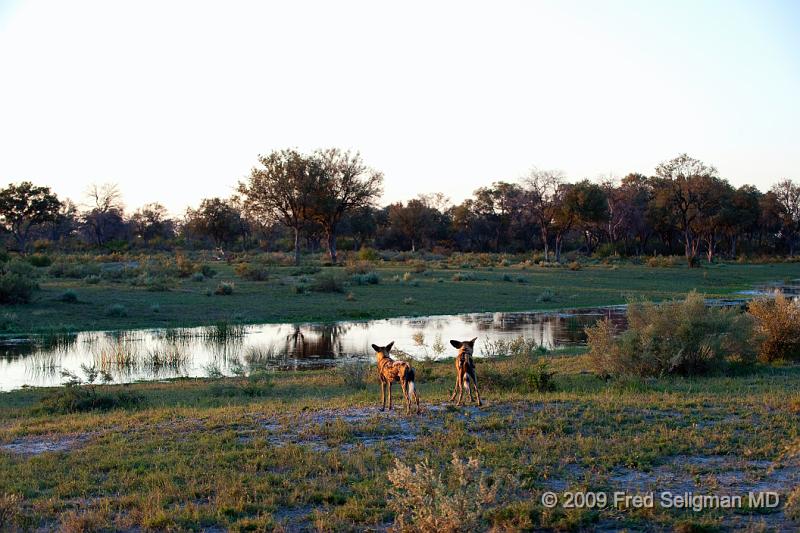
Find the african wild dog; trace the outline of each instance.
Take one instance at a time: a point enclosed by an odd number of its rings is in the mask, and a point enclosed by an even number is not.
[[[458,400],[457,405],[463,405],[463,397],[464,387],[466,387],[471,401],[475,401],[472,394],[472,388],[474,387],[477,398],[478,407],[482,405],[478,387],[475,366],[472,356],[476,337],[468,341],[462,341],[450,340],[451,345],[459,350],[455,360],[456,370],[456,384],[452,395],[449,401],[454,401],[458,392]],[[473,384],[471,388],[470,382]]]
[[[419,400],[415,385],[415,374],[413,369],[406,361],[395,361],[388,355],[394,343],[393,341],[383,347],[372,344],[372,347],[376,352],[379,375],[381,387],[382,403],[381,412],[386,408],[386,393],[384,387],[388,388],[388,396],[389,410],[392,410],[392,393],[391,388],[393,382],[399,381],[405,398],[406,406],[406,413],[410,412],[412,400],[416,403],[416,413],[420,412]]]

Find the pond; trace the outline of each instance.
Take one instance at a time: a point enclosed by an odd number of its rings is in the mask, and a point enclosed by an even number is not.
[[[182,376],[191,377],[205,376],[217,370],[229,376],[240,365],[254,361],[276,370],[293,370],[319,368],[361,360],[370,361],[374,358],[371,343],[383,345],[395,340],[395,348],[417,357],[452,357],[455,353],[448,340],[478,337],[477,356],[485,352],[480,347],[488,340],[506,340],[523,336],[548,349],[585,343],[584,327],[607,316],[620,326],[625,324],[625,306],[554,312],[506,313],[501,312],[420,317],[404,317],[381,320],[342,322],[327,324],[265,324],[245,326],[216,326],[162,330],[135,330],[108,332],[89,332],[0,341],[0,390],[5,391],[28,386],[51,386],[63,383],[62,370],[79,373],[81,364],[93,365],[108,371],[117,383],[164,379]]]
[[[598,308],[543,312],[503,312],[395,318],[381,320],[341,322],[329,324],[265,324],[245,326],[215,326],[192,328],[103,332],[85,332],[36,338],[5,339],[0,341],[0,392],[28,386],[51,386],[63,383],[62,370],[80,374],[81,364],[94,365],[109,372],[117,383],[185,377],[202,377],[218,371],[229,376],[244,365],[259,364],[278,371],[321,368],[358,361],[373,361],[374,353],[370,346],[395,341],[395,347],[415,357],[451,358],[455,353],[448,340],[478,337],[476,356],[485,355],[488,341],[508,340],[521,336],[549,349],[585,344],[584,328],[607,316],[621,329],[626,326],[625,305]],[[740,299],[709,300],[709,305],[739,305],[748,298],[772,294],[779,289],[796,299],[800,293],[800,285],[780,283],[762,285],[750,291],[742,291]]]

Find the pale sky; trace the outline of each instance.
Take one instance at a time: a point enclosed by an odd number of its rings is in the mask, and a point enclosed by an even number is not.
[[[255,163],[257,154],[285,147],[312,148],[334,146],[360,150],[368,163],[386,174],[383,204],[439,190],[458,202],[492,180],[516,180],[532,166],[562,169],[571,180],[639,171],[650,174],[657,163],[683,151],[714,165],[734,184],[752,183],[764,190],[780,178],[800,178],[800,1],[651,1],[397,2],[289,1],[280,2],[192,1],[0,1],[0,185],[25,179],[52,186],[59,195],[80,201],[89,183],[118,182],[130,209],[157,200],[176,213],[208,196],[227,196]]]

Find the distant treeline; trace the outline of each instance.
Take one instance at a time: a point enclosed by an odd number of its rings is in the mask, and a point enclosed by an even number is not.
[[[232,198],[208,198],[176,219],[159,203],[151,203],[127,212],[116,185],[92,185],[81,208],[70,200],[61,200],[47,187],[24,182],[0,190],[0,211],[6,248],[24,253],[41,248],[72,250],[94,247],[109,249],[259,249],[276,251],[315,252],[326,250],[335,263],[337,245],[349,249],[372,247],[379,249],[490,252],[543,252],[546,259],[559,261],[564,251],[601,255],[683,254],[691,266],[701,258],[711,262],[718,256],[729,258],[745,255],[793,255],[800,239],[800,185],[788,179],[778,182],[767,193],[747,184],[736,189],[713,168],[684,154],[658,165],[654,176],[632,173],[619,180],[567,182],[561,172],[535,169],[517,182],[498,181],[476,190],[470,198],[454,206],[444,194],[422,195],[415,199],[379,207],[374,204],[381,193],[383,174],[366,166],[359,154],[331,149],[305,154],[289,149],[259,157],[257,165]]]

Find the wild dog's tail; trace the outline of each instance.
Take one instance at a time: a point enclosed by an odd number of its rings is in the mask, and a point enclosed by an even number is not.
[[[409,394],[415,393],[415,372],[413,368],[409,366],[409,370],[407,374],[408,390]]]

